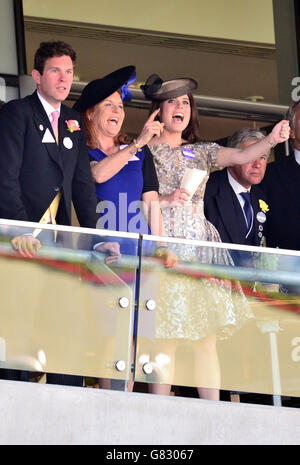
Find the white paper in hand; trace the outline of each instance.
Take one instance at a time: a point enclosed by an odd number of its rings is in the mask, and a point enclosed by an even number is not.
[[[192,197],[201,183],[205,176],[207,172],[207,171],[194,168],[186,168],[184,175],[181,182],[180,188],[183,188],[190,192],[191,196]]]

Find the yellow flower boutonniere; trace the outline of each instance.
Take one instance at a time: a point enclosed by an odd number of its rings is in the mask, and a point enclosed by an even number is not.
[[[259,200],[259,205],[263,213],[265,213],[269,211],[269,207],[267,203],[264,200],[260,199]]]
[[[69,131],[72,133],[72,132],[79,131],[81,130],[80,126],[77,120],[66,120],[65,122]]]

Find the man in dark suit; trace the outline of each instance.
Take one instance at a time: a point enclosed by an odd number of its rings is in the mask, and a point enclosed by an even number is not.
[[[287,118],[289,119],[291,130],[290,135],[290,139],[293,149],[291,154],[285,158],[268,164],[265,177],[261,185],[267,195],[269,207],[267,228],[266,229],[266,239],[268,247],[277,247],[285,249],[300,250],[300,101],[290,104]]]
[[[269,152],[252,163],[243,165],[235,166],[219,171],[212,172],[205,189],[204,206],[206,218],[215,226],[220,235],[222,242],[255,246],[259,246],[263,243],[264,235],[264,229],[268,213],[265,194],[258,185],[264,178]],[[245,128],[235,132],[228,140],[228,147],[243,148],[266,137],[262,132],[251,128]],[[236,265],[253,267],[253,255],[246,251],[229,250]],[[222,390],[221,399],[228,399],[228,392]],[[239,396],[241,393],[231,392],[231,396]],[[250,201],[248,211],[245,198]],[[250,399],[254,396],[250,394]]]
[[[220,235],[222,242],[258,246],[262,244],[264,233],[264,226],[268,214],[267,209],[268,209],[263,191],[257,186],[263,178],[266,168],[269,153],[267,153],[252,163],[242,165],[238,165],[219,171],[212,173],[207,183],[204,201],[205,214],[207,219],[215,226]],[[229,140],[227,146],[237,148],[243,148],[265,137],[262,132],[249,128],[237,131]],[[233,252],[232,255],[236,263],[242,264],[242,262],[246,264],[250,254]]]
[[[62,104],[69,94],[73,79],[73,71],[76,54],[70,46],[62,42],[44,42],[36,52],[32,76],[38,89],[31,95],[19,100],[10,101],[0,111],[0,218],[37,222],[54,223],[71,225],[71,200],[73,202],[80,225],[84,227],[95,228],[97,222],[95,187],[91,175],[83,126],[79,113]],[[13,248],[24,256],[33,256],[43,243],[41,230],[35,230],[30,234],[20,234],[12,240]],[[53,374],[47,376],[47,383],[82,385],[83,378]],[[24,372],[12,372],[8,374],[8,379],[24,379]]]
[[[0,155],[0,218],[39,222],[56,196],[61,194],[56,219],[58,224],[71,225],[71,201],[72,199],[81,226],[94,228],[96,223],[96,207],[95,190],[89,166],[85,138],[79,114],[61,103],[68,96],[73,80],[73,68],[76,56],[71,47],[61,42],[42,43],[36,54],[32,76],[37,86],[37,91],[24,99],[11,101],[4,106],[0,114],[0,134],[1,138]],[[54,111],[58,111],[58,135],[53,132],[52,121]],[[72,133],[68,125],[70,121],[76,121]],[[37,246],[37,239],[32,238],[33,243]]]

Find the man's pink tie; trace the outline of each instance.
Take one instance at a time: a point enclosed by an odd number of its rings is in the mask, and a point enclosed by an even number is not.
[[[52,119],[52,123],[51,123],[55,136],[57,143],[58,141],[58,124],[59,112],[60,111],[56,110],[51,113]]]

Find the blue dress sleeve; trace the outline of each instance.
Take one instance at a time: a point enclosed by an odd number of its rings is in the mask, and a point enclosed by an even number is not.
[[[98,162],[104,159],[106,156],[103,152],[96,148],[97,149],[89,149],[88,153],[89,155],[90,161],[96,161]]]

